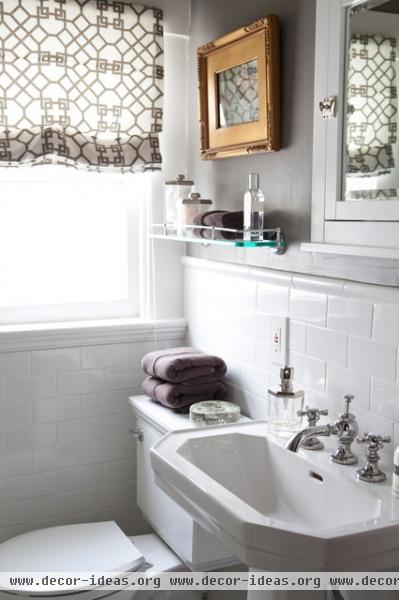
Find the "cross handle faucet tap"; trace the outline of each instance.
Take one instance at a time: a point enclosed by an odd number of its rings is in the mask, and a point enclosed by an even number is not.
[[[328,415],[328,409],[320,409],[312,407],[306,406],[305,409],[298,410],[297,415],[300,417],[306,417],[308,420],[308,427],[314,427],[319,420],[321,415],[325,416]],[[304,449],[305,448],[309,450],[322,450],[324,446],[323,442],[316,437],[318,436],[312,436],[304,441],[302,445]]]
[[[379,468],[378,463],[380,458],[378,451],[382,449],[385,444],[391,442],[391,435],[383,436],[367,432],[357,438],[358,444],[367,444],[367,461],[365,466],[357,471],[357,476],[359,480],[365,481],[371,483],[379,483],[386,480],[386,474]]]

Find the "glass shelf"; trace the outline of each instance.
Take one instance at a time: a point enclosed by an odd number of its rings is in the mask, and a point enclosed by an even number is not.
[[[258,230],[256,233],[266,234],[269,239],[257,240],[250,240],[243,239],[244,231],[225,228],[189,225],[178,229],[179,231],[169,225],[161,224],[153,224],[151,230],[150,237],[154,239],[194,243],[199,243],[206,246],[210,245],[214,245],[244,248],[251,248],[262,247],[271,248],[274,253],[281,254],[285,251],[285,242],[280,228]],[[218,234],[224,234],[222,233],[237,234],[236,239],[217,239]],[[206,231],[209,237],[203,237],[199,234],[195,234],[196,230]]]

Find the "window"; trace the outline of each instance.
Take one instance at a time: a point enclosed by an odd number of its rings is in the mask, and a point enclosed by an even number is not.
[[[162,155],[166,155],[166,177],[161,171],[119,175],[115,173],[78,170],[70,167],[51,165],[5,169],[0,167],[0,325],[63,322],[117,318],[153,318],[156,307],[159,318],[175,317],[180,273],[176,265],[181,250],[162,243],[152,251],[152,244],[147,235],[149,221],[162,219],[162,180],[184,170],[186,155],[185,134],[186,86],[184,74],[186,67],[189,2],[156,0],[155,5],[167,5],[172,36],[166,35],[165,89],[167,97],[165,112]],[[163,276],[155,281],[155,262]],[[155,302],[155,282],[160,303]],[[152,209],[155,213],[151,220]]]
[[[0,183],[0,324],[8,324],[127,317],[139,317],[139,297],[140,299],[138,224],[141,197],[145,192],[146,183],[151,175],[111,175],[82,172],[63,167],[46,167],[2,171]]]

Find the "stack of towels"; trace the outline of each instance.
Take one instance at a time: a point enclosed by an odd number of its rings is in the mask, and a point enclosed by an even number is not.
[[[194,219],[194,225],[203,226],[243,230],[243,211],[228,211],[214,210],[212,211],[204,212],[197,215]],[[243,236],[234,232],[214,230],[214,239],[236,239]],[[208,239],[212,239],[212,231],[208,229],[194,229],[194,236],[201,237]]]
[[[227,391],[226,386],[222,380],[227,370],[225,362],[219,357],[204,353],[191,347],[180,347],[150,352],[142,358],[142,368],[148,376],[143,383],[143,390],[146,395],[167,407],[177,410],[187,409],[193,403],[206,400],[222,400],[226,397]]]

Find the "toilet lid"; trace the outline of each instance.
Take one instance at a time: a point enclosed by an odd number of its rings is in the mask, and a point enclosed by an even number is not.
[[[138,570],[143,564],[145,559],[141,553],[121,530],[115,522],[101,522],[99,523],[78,524],[52,527],[34,531],[20,535],[0,544],[0,573],[11,572],[31,572],[49,573],[54,572],[83,572],[97,573],[113,571],[119,573]],[[51,590],[40,587],[35,590],[7,586],[6,578],[2,578],[1,587],[14,592],[26,592],[33,595],[54,594],[66,593],[61,587],[52,586]],[[83,582],[73,589],[77,592],[87,588],[87,584]]]

